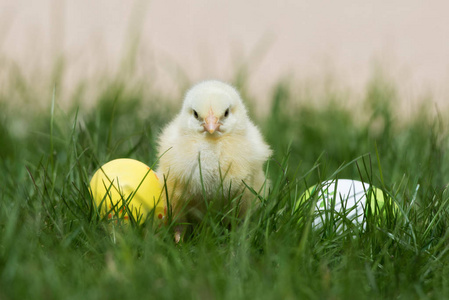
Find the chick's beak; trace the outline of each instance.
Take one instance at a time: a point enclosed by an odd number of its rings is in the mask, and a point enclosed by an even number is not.
[[[218,119],[214,114],[213,110],[211,108],[208,115],[204,120],[205,120],[205,124],[203,125],[205,129],[206,130],[211,134],[212,134],[217,130],[219,130],[220,123],[219,125]]]

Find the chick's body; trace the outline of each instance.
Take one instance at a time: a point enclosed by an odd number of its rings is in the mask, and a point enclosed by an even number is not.
[[[164,175],[170,202],[175,213],[193,213],[200,218],[205,209],[204,202],[213,199],[220,191],[229,198],[243,194],[241,201],[241,208],[244,212],[254,197],[245,187],[244,182],[255,190],[260,192],[266,180],[262,166],[271,154],[270,148],[264,141],[258,129],[249,119],[244,106],[236,90],[227,84],[217,81],[206,81],[195,86],[187,93],[181,111],[176,117],[163,131],[159,139],[159,153],[160,159],[158,173]]]

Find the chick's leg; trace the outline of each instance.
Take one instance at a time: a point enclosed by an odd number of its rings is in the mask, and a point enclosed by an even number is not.
[[[174,240],[176,244],[177,244],[183,241],[185,235],[186,229],[185,225],[177,225],[174,230]]]
[[[181,198],[173,197],[173,199],[178,199],[172,202],[172,217],[176,225],[175,224],[174,231],[174,239],[175,243],[178,243],[183,242],[187,229],[187,219],[185,215],[185,208],[182,201],[178,201]]]

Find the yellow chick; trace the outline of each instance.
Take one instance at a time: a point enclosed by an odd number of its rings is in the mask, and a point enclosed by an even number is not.
[[[266,181],[263,166],[271,154],[270,148],[264,141],[258,129],[249,118],[245,107],[237,91],[231,86],[223,82],[211,80],[199,83],[191,88],[186,94],[181,111],[172,122],[168,124],[159,137],[158,148],[160,159],[157,172],[164,177],[167,188],[169,201],[175,215],[182,220],[186,220],[186,216],[201,219],[208,205],[205,201],[211,201],[221,195],[227,196],[227,201],[241,195],[239,216],[241,216],[256,198],[246,187],[245,184],[251,187],[258,192],[263,192]]]

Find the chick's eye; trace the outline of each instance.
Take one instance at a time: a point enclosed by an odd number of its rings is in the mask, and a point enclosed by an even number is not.
[[[198,117],[199,117],[197,112],[194,110],[193,109],[193,114],[196,119],[198,119]]]
[[[228,117],[229,113],[229,109],[230,108],[226,109],[225,114],[224,112],[224,117]]]

